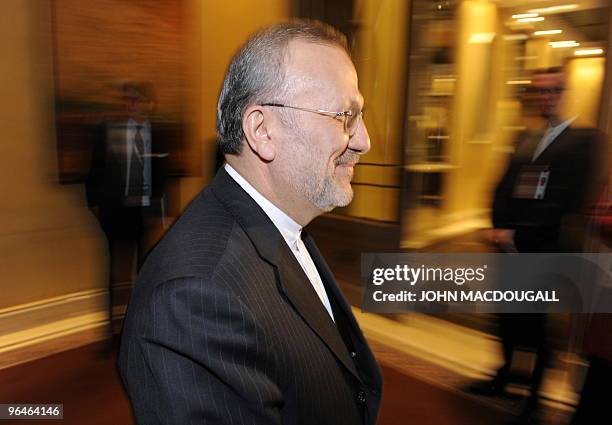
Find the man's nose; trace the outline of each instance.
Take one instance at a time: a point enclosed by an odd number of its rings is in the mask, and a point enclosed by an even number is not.
[[[354,151],[363,154],[367,153],[370,149],[371,145],[369,136],[365,122],[361,119],[357,128],[354,134],[349,138],[349,142],[348,147]]]

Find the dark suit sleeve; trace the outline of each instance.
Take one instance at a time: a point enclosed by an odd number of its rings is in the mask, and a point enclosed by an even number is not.
[[[603,132],[594,129],[584,136],[582,143],[583,148],[579,151],[578,158],[572,158],[576,168],[575,175],[575,185],[572,189],[573,195],[568,203],[567,208],[568,213],[582,213],[585,207],[597,200],[601,194],[604,187],[608,181],[610,169],[610,149],[608,137]]]
[[[515,158],[513,154],[510,158],[503,175],[494,192],[492,210],[492,222],[494,228],[513,228],[516,222],[513,212],[513,193],[517,176],[518,169],[515,163]],[[526,141],[527,137],[526,133],[522,132],[516,139],[514,144],[515,151],[519,149],[522,144]]]
[[[568,184],[568,196],[566,196],[561,219],[559,243],[563,250],[570,252],[574,251],[579,252],[584,248],[585,238],[587,230],[588,219],[585,215],[585,209],[597,201],[609,179],[610,163],[610,151],[609,140],[603,132],[594,129],[585,133],[581,142],[581,147],[571,159],[573,166],[572,182]]]
[[[493,198],[492,215],[493,228],[513,228],[514,218],[512,214],[513,209],[511,204],[512,200],[512,193],[514,189],[514,184],[516,177],[516,171],[511,162],[507,168],[502,178],[496,187]]]
[[[88,175],[86,181],[86,189],[87,203],[89,207],[99,206],[101,201],[106,155],[106,129],[105,125],[101,124],[95,127],[93,136],[94,142],[89,167]]]
[[[267,371],[273,370],[270,361],[274,357],[272,344],[264,344],[263,330],[259,329],[248,309],[221,281],[208,281],[198,278],[182,278],[166,282],[155,288],[145,304],[132,306],[138,311],[131,312],[124,336],[120,358],[120,371],[130,397],[137,422],[141,424],[234,424],[267,425],[280,424],[280,408],[282,404],[282,393]]]

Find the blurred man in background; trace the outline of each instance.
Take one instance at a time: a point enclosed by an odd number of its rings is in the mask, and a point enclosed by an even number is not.
[[[597,129],[572,127],[576,117],[564,117],[561,112],[563,95],[565,88],[565,76],[562,68],[550,68],[536,72],[533,76],[529,94],[533,97],[545,126],[542,130],[524,132],[518,139],[515,152],[494,195],[492,240],[504,252],[537,253],[566,252],[582,252],[585,228],[584,207],[593,200],[605,181],[606,172],[603,159],[607,156],[607,143],[605,135]],[[546,314],[501,314],[499,323],[502,342],[504,363],[491,381],[472,386],[471,391],[482,394],[502,394],[509,379],[514,349],[520,346],[535,351],[535,363],[530,377],[529,392],[521,414],[514,423],[521,424],[537,423],[536,411],[538,396],[545,368],[551,363],[552,349],[547,333]]]
[[[149,228],[155,225],[155,219],[163,220],[163,159],[168,155],[160,151],[164,141],[150,118],[156,106],[156,98],[153,84],[146,82],[130,82],[123,84],[121,91],[122,101],[125,106],[125,118],[102,123],[98,128],[86,187],[89,207],[93,210],[108,240],[110,266],[109,307],[110,322],[112,330],[113,284],[131,280],[132,263],[135,258],[138,270],[146,255],[146,239]]]
[[[561,68],[551,68],[534,73],[530,91],[535,97],[540,114],[545,122],[545,128],[535,131],[525,131],[518,139],[515,152],[505,173],[495,192],[493,211],[494,228],[492,234],[493,241],[511,250],[514,248],[520,252],[579,252],[583,249],[584,223],[584,207],[595,199],[606,180],[605,159],[607,151],[607,138],[601,131],[591,128],[575,128],[571,125],[577,117],[562,117],[561,112],[563,94],[565,90],[565,76]]]

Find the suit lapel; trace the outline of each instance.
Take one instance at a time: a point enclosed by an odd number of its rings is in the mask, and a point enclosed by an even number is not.
[[[313,260],[322,279],[326,284],[326,289],[329,293],[328,296],[334,298],[341,312],[349,321],[350,326],[354,329],[357,328],[357,324],[351,311],[350,307],[341,291],[340,291],[338,283],[313,239],[304,230],[303,235],[304,243],[308,250]]]
[[[571,132],[571,124],[570,124],[550,142],[538,156],[534,162],[536,163],[541,162],[548,162],[550,155],[560,150],[564,149],[566,144],[566,140]],[[532,155],[535,150],[535,146]]]
[[[537,163],[539,160],[543,162],[549,162],[551,156],[555,156],[560,150],[562,152],[567,147],[567,143],[568,137],[571,133],[571,125],[563,130],[540,154],[536,160]],[[571,140],[571,135],[568,139]]]
[[[127,171],[129,166],[128,161],[127,125],[127,121],[118,121],[109,123],[106,130],[107,134],[106,135],[111,162],[115,168],[114,172],[119,179],[120,185],[120,189],[122,196],[123,196],[127,182]]]
[[[328,297],[334,298],[339,311],[344,317],[350,329],[351,336],[355,338],[354,344],[356,349],[360,352],[361,364],[369,366],[360,368],[360,378],[364,381],[368,383],[374,388],[379,388],[382,384],[381,374],[374,356],[353,314],[350,306],[343,295],[335,278],[313,239],[303,230],[303,240],[320,274],[323,281],[326,282],[326,288],[328,292]]]
[[[514,159],[523,162],[531,162],[536,149],[544,134],[540,132],[528,132],[524,138],[520,142],[517,148],[516,154],[514,155]]]
[[[361,380],[360,376],[336,327],[301,267],[280,233],[269,218],[252,198],[232,179],[222,167],[217,174],[211,188],[216,197],[224,204],[252,241],[259,255],[276,268],[279,289],[285,296],[297,313],[338,359],[357,379]],[[311,247],[306,245],[321,274],[320,259],[320,253],[311,251]],[[336,299],[339,305],[346,304],[337,297],[337,286],[333,294],[327,295]],[[327,275],[321,275],[322,279],[328,279]],[[309,246],[314,244],[309,240]]]
[[[323,341],[345,367],[360,380],[359,375],[335,324],[303,271],[288,247],[278,267],[280,287],[293,307],[309,326]],[[328,297],[337,298],[335,294],[327,293]]]

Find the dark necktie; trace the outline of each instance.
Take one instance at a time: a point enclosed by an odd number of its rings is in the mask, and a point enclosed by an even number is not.
[[[143,138],[141,134],[142,126],[137,126],[133,144],[134,148],[131,155],[130,168],[130,175],[128,196],[140,196],[144,195],[146,191],[144,187],[144,159],[145,147]]]
[[[136,128],[136,132],[134,142],[134,144],[137,150],[137,154],[139,154],[139,159],[142,160],[142,156],[144,155],[145,151],[144,141],[142,136],[141,134],[142,126],[137,126]]]

